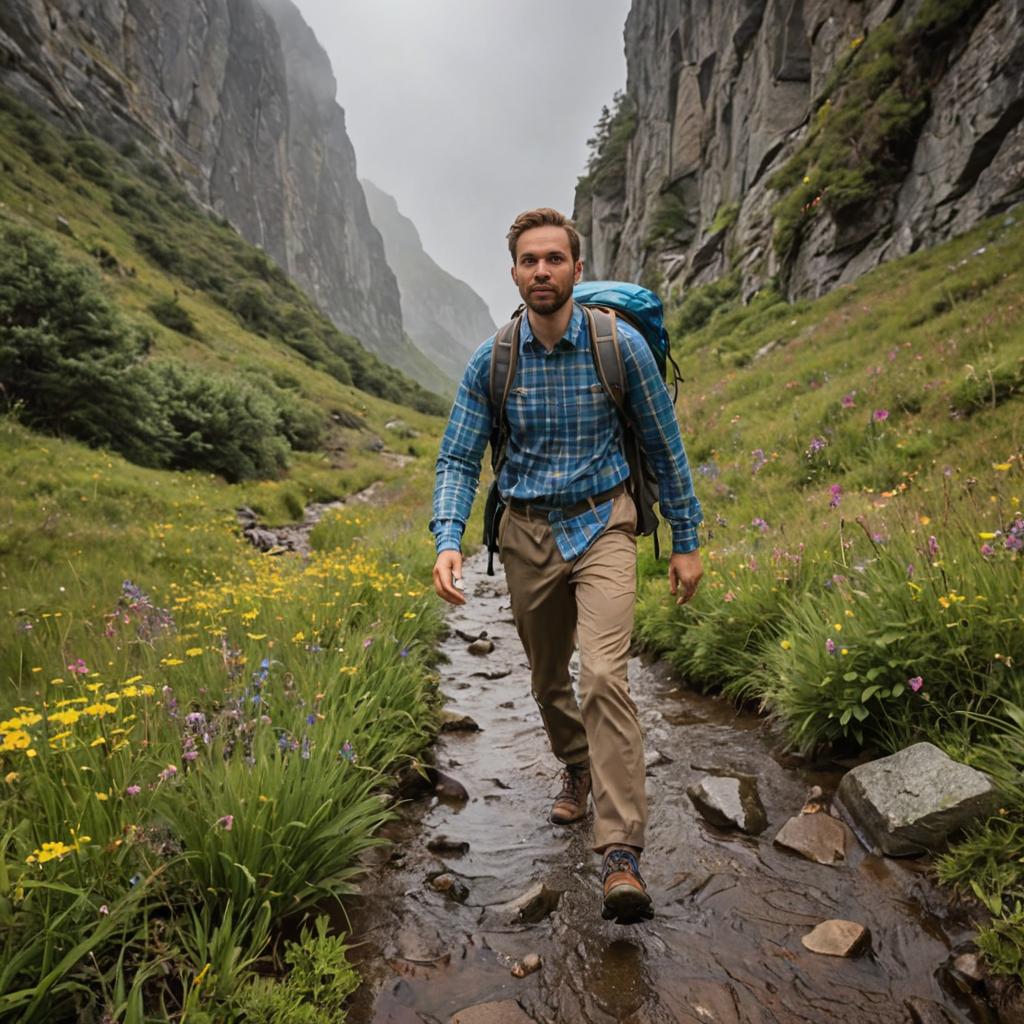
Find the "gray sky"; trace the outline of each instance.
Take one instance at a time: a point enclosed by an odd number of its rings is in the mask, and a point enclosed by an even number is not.
[[[626,82],[622,35],[630,0],[330,0],[295,0],[332,62],[361,175],[395,197],[402,212],[416,223],[427,252],[446,270],[470,284],[488,303],[497,322],[504,320],[517,302],[503,236],[518,211],[547,204],[571,214],[574,185],[586,162],[587,142],[601,109]]]

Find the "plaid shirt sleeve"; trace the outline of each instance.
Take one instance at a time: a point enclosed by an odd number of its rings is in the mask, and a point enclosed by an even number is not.
[[[460,383],[440,446],[435,468],[435,483],[433,499],[433,516],[429,528],[434,535],[437,554],[447,550],[461,550],[461,540],[477,489],[483,456],[490,437],[492,416],[490,403],[487,396],[490,361],[493,339],[488,339],[473,355]]]
[[[618,334],[627,376],[627,392],[626,409],[640,436],[645,451],[658,478],[660,515],[671,525],[673,553],[686,553],[699,548],[697,529],[703,518],[700,504],[694,493],[690,471],[671,397],[648,345],[632,328],[619,319]]]

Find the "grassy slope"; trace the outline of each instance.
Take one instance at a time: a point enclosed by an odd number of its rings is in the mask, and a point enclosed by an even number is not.
[[[979,939],[992,964],[1003,973],[1024,975],[1024,920],[1013,909],[1024,896],[1020,835],[1024,833],[1024,791],[1016,774],[1024,767],[1024,562],[1018,548],[1024,532],[1024,218],[1018,210],[947,244],[882,267],[820,300],[789,305],[767,293],[745,308],[723,301],[704,327],[684,333],[703,303],[698,293],[670,312],[676,355],[684,373],[679,414],[705,515],[705,582],[690,608],[667,604],[660,569],[648,559],[639,615],[640,637],[675,662],[693,684],[759,703],[799,748],[867,746],[885,752],[924,738],[1002,777],[1004,809],[941,864],[942,875],[970,893],[973,878],[998,919]]]

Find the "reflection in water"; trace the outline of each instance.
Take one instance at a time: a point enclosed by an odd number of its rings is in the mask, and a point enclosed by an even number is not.
[[[606,938],[595,937],[595,946],[586,968],[584,988],[591,993],[599,1008],[616,1021],[624,1020],[638,1010],[652,990],[647,974],[645,951],[638,942],[622,939],[608,942]]]

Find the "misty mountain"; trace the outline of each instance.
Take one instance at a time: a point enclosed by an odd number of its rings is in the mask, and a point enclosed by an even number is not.
[[[401,301],[401,312],[406,331],[418,349],[424,353],[454,381],[459,379],[472,352],[497,329],[488,309],[481,297],[467,284],[444,270],[425,252],[416,225],[399,211],[397,201],[365,178],[362,182],[372,221],[382,235],[387,259],[397,278]]]

